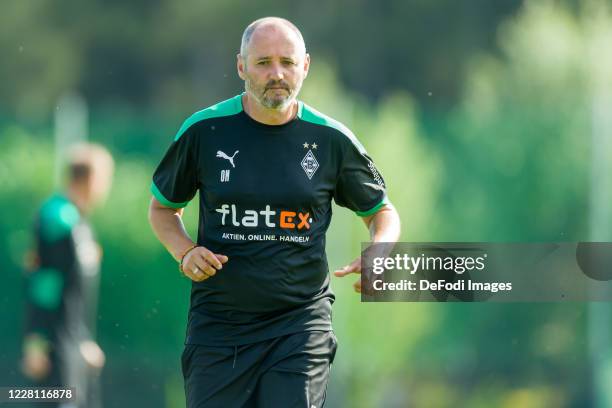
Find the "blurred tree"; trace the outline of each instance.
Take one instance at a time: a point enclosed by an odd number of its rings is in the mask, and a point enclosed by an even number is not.
[[[316,62],[322,55],[339,62],[339,78],[343,84],[374,100],[384,97],[389,91],[409,90],[422,105],[440,107],[452,106],[461,90],[461,80],[466,67],[461,63],[466,56],[481,50],[495,49],[494,32],[499,21],[516,10],[522,2],[515,0],[494,1],[478,0],[469,2],[429,1],[406,2],[399,0],[381,2],[370,0],[325,2],[321,1],[295,4],[272,0],[253,2],[205,2],[194,0],[179,2],[168,0],[120,2],[110,1],[41,0],[33,2],[9,2],[4,4],[0,22],[0,49],[5,51],[0,76],[12,80],[0,82],[0,110],[10,116],[16,115],[23,121],[43,121],[59,94],[68,89],[76,89],[83,93],[95,110],[102,105],[128,105],[137,109],[179,112],[197,106],[206,106],[242,87],[235,73],[235,58],[243,28],[252,20],[267,15],[279,15],[291,19],[303,30],[308,46]]]

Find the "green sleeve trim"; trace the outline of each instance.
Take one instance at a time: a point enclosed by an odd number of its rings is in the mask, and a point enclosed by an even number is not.
[[[195,113],[188,118],[182,125],[176,135],[174,141],[176,141],[194,124],[200,121],[213,118],[233,115],[243,111],[241,98],[243,94],[241,94],[234,97],[218,103]]]
[[[356,214],[361,217],[365,217],[370,216],[374,214],[380,210],[383,206],[390,203],[387,196],[385,196],[379,203],[369,210],[365,211],[356,211]]]
[[[43,239],[48,242],[54,242],[65,237],[70,234],[73,228],[80,221],[80,214],[76,206],[65,197],[57,193],[44,203],[40,212],[40,232]]]
[[[152,182],[150,190],[157,200],[165,206],[177,209],[180,208],[184,208],[190,202],[188,201],[183,202],[181,203],[176,203],[169,200],[165,198],[163,194],[161,193],[157,187],[154,182]]]
[[[330,127],[337,130],[349,139],[356,147],[359,151],[362,154],[366,153],[364,146],[360,143],[356,137],[350,129],[340,122],[327,116],[313,108],[300,101],[298,109],[298,117],[303,120],[309,122],[319,125]]]

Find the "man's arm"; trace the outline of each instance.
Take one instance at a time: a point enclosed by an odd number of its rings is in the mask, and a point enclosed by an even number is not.
[[[156,236],[177,262],[181,262],[183,256],[182,270],[185,275],[194,281],[202,281],[210,277],[215,275],[216,271],[222,269],[222,264],[228,261],[227,256],[213,253],[204,247],[200,246],[190,250],[195,244],[186,231],[182,220],[183,208],[174,208],[166,206],[161,203],[154,197],[152,197],[148,215],[149,221]]]
[[[397,242],[400,236],[401,224],[399,215],[394,207],[389,204],[385,204],[381,209],[371,216],[363,217],[363,221],[370,232],[370,238],[373,244],[385,242],[388,243]],[[357,257],[353,262],[334,272],[335,276],[342,277],[352,273],[361,274],[361,257]],[[361,279],[352,284],[356,292],[361,293]]]
[[[399,239],[401,227],[399,215],[395,209],[391,204],[386,204],[377,212],[371,216],[363,217],[363,221],[370,232],[370,238],[372,243],[383,242],[395,242]]]
[[[177,209],[165,206],[158,201],[155,197],[152,197],[149,208],[148,219],[156,236],[176,261],[180,261],[181,254],[194,244],[192,240],[185,229],[182,219],[184,208]]]

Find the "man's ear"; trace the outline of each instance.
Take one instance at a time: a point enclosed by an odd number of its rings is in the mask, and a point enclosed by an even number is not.
[[[305,55],[304,64],[304,72],[305,70],[304,78],[306,78],[308,74],[310,65],[310,56],[307,52]]]
[[[246,60],[242,57],[240,53],[238,54],[237,55],[237,68],[238,76],[243,80],[245,80],[245,68]]]

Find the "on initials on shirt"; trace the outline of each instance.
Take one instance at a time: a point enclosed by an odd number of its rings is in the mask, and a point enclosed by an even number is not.
[[[226,170],[221,170],[220,175],[220,181],[223,182],[228,182],[230,178],[230,170],[228,169]]]

